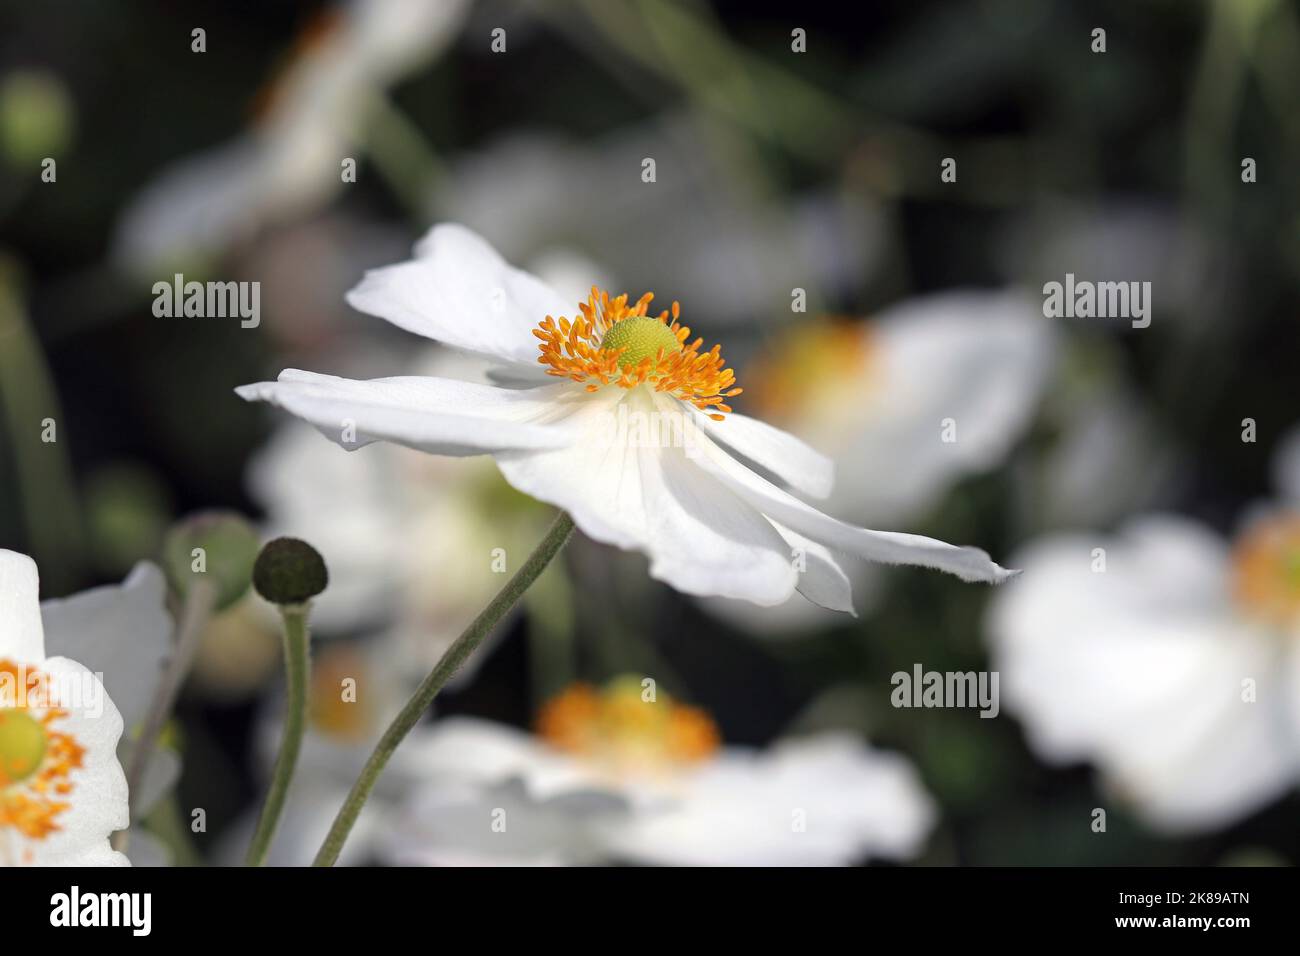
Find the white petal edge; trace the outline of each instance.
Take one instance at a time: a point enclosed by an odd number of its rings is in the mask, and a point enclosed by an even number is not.
[[[275,381],[240,386],[234,391],[246,401],[267,401],[305,420],[342,447],[353,450],[375,441],[390,441],[428,453],[451,456],[472,456],[496,451],[561,447],[573,439],[562,426],[566,416],[581,407],[580,392],[557,385],[519,391],[457,380],[411,376],[363,380],[354,380],[287,368]]]
[[[735,413],[728,414],[721,423],[694,409],[695,421],[716,441],[775,475],[795,490],[816,498],[826,498],[834,488],[835,468],[833,461],[792,435],[760,420]]]
[[[730,457],[721,449],[706,440],[697,463],[771,519],[808,538],[834,549],[880,563],[922,566],[949,572],[968,582],[1000,583],[1014,576],[1017,572],[999,567],[982,549],[957,546],[915,534],[876,531],[854,527],[824,514],[775,486]]]
[[[642,810],[631,824],[610,834],[611,850],[624,859],[664,865],[715,866],[813,866],[846,865],[871,857],[901,859],[916,855],[935,820],[934,806],[911,765],[899,755],[872,750],[848,733],[828,732],[808,737],[783,740],[764,752],[732,748],[687,777],[678,791],[680,802],[673,808]],[[804,828],[795,828],[796,815],[801,816]]]
[[[70,808],[58,818],[59,830],[40,840],[19,840],[20,847],[31,850],[34,864],[42,866],[129,866],[127,857],[110,849],[109,840],[112,833],[128,826],[128,786],[116,750],[123,728],[121,716],[112,700],[93,674],[77,662],[55,656],[41,663],[41,670],[51,677],[53,686],[75,681],[83,687],[96,687],[103,708],[97,715],[90,706],[71,706],[76,702],[69,700],[60,701],[68,715],[59,721],[59,729],[69,733],[85,751],[82,766],[72,772],[73,791],[67,799]]]
[[[797,549],[803,555],[803,568],[799,571],[797,590],[807,600],[822,608],[857,616],[853,603],[852,581],[831,550],[820,544],[794,532],[776,522],[772,522],[781,535],[793,549]]]
[[[540,349],[532,331],[547,316],[572,315],[577,303],[567,303],[541,280],[508,264],[482,237],[460,224],[439,224],[415,245],[414,260],[368,271],[359,285],[346,294],[348,303],[360,311],[385,319],[405,330],[459,348],[495,356],[507,361],[536,367]]]
[[[166,584],[160,568],[143,561],[135,566],[122,584],[95,588],[67,598],[45,601],[41,605],[48,654],[74,659],[98,676],[120,707],[125,726],[131,728],[143,720],[170,649],[172,623],[165,607]]]
[[[15,658],[18,662],[35,663],[45,659],[45,648],[39,600],[39,576],[35,562],[24,554],[0,549],[0,656]]]

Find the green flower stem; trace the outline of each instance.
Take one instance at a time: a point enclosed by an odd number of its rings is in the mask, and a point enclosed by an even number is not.
[[[298,759],[305,730],[307,706],[307,689],[310,665],[309,651],[308,604],[281,605],[288,698],[284,730],[270,786],[246,858],[247,866],[260,866],[264,864],[281,817]]]
[[[416,724],[444,686],[493,628],[518,601],[568,541],[575,526],[567,512],[561,512],[531,555],[486,607],[447,650],[384,733],[336,817],[314,861],[313,866],[332,866],[336,861],[362,809],[393,753]]]
[[[196,576],[187,591],[178,617],[173,652],[156,690],[138,738],[131,749],[126,774],[130,802],[130,820],[133,825],[145,808],[138,805],[139,796],[147,767],[195,657],[203,634],[215,608],[217,593],[215,584],[201,576]],[[129,829],[115,833],[112,842],[113,848],[125,853],[129,838]]]

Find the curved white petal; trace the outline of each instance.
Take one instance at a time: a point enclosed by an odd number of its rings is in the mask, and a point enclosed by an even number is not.
[[[429,377],[397,377],[360,381],[290,369],[283,371],[276,382],[264,382],[238,387],[235,392],[247,401],[268,401],[315,425],[326,437],[351,450],[382,439],[435,454],[465,456],[512,449],[554,448],[573,440],[562,424],[567,414],[581,406],[573,390],[560,385],[518,391],[474,383]]]
[[[38,601],[39,583],[37,567],[29,557],[16,552],[0,549],[0,657],[9,657],[19,663],[34,663],[45,659],[45,647],[40,609]]]
[[[719,423],[701,412],[696,412],[695,421],[719,443],[770,472],[799,492],[818,498],[824,498],[830,494],[834,484],[835,468],[832,460],[791,435],[760,420],[734,413],[728,415]]]
[[[71,658],[98,675],[120,706],[125,725],[129,728],[143,720],[171,646],[171,621],[165,607],[166,584],[161,569],[144,561],[136,566],[121,585],[100,587],[67,598],[47,601],[41,605],[48,654]]]
[[[1297,771],[1294,740],[1283,716],[1285,701],[1278,635],[1263,633],[1237,615],[1229,594],[1226,548],[1221,540],[1191,520],[1154,516],[1131,524],[1116,538],[1069,535],[1046,539],[1023,552],[1024,579],[993,600],[988,627],[1005,704],[1022,719],[1029,741],[1042,756],[1058,762],[1096,762],[1110,787],[1134,804],[1151,825],[1170,830],[1199,830],[1226,824],[1270,800],[1293,783]],[[1244,680],[1256,682],[1257,701],[1243,700]],[[1095,571],[1098,549],[1104,549],[1105,571]]]
[[[621,419],[610,414],[588,416],[588,434],[568,448],[545,452],[497,454],[497,462],[507,480],[517,489],[569,511],[578,527],[596,540],[649,554],[651,575],[685,593],[729,597],[767,605],[784,602],[795,589],[796,577],[788,546],[765,518],[696,466],[692,450],[655,437],[643,442],[633,424],[622,430],[604,427],[617,420],[627,421],[637,414],[666,416],[641,422],[684,420],[679,401],[662,396],[656,401],[648,392],[604,389],[629,414]]]
[[[899,859],[915,856],[935,819],[934,807],[910,764],[901,757],[872,750],[848,734],[830,733],[785,741],[764,752],[732,750],[690,775],[674,808],[641,812],[633,822],[612,832],[609,843],[616,854],[632,860],[670,865],[792,866],[847,865],[871,857]]]
[[[508,361],[535,366],[540,352],[532,330],[547,316],[572,315],[577,303],[567,303],[539,279],[507,264],[485,240],[464,226],[451,223],[435,226],[415,247],[415,259],[400,264],[368,271],[360,284],[346,295],[353,308],[388,320],[408,331],[460,348],[492,355]]]
[[[115,752],[123,729],[121,714],[93,674],[74,661],[56,657],[45,660],[40,669],[51,678],[51,686],[61,695],[56,701],[67,714],[57,722],[59,731],[69,733],[84,750],[81,767],[71,771],[72,791],[66,799],[70,807],[56,819],[60,829],[39,840],[17,839],[21,852],[30,850],[33,864],[45,866],[97,866],[130,865],[124,856],[109,849],[110,834],[128,826],[128,790],[125,775]]]
[[[797,590],[805,599],[822,608],[856,615],[853,604],[853,589],[851,580],[833,553],[826,547],[773,522],[780,534],[802,557],[802,562],[795,564],[799,571]]]
[[[855,527],[830,517],[773,485],[745,467],[707,440],[703,440],[697,462],[760,512],[793,531],[834,549],[882,563],[916,565],[947,571],[965,580],[999,583],[1016,574],[995,564],[983,550],[971,547],[960,547],[915,534],[876,531]]]

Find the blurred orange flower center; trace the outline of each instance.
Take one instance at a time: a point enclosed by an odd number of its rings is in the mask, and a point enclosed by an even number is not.
[[[593,287],[587,301],[578,304],[579,314],[573,318],[547,316],[532,333],[541,341],[539,363],[548,366],[547,374],[586,384],[588,392],[612,384],[628,389],[644,384],[688,402],[720,422],[731,409],[725,402],[740,393],[732,368],[726,368],[718,344],[702,353],[703,338],[687,343],[691,329],[679,323],[680,303],[652,317],[647,313],[654,293],[646,293],[630,307],[626,293],[611,299],[607,292]]]
[[[48,702],[48,678],[45,674],[0,658],[0,685],[5,688],[4,698],[0,702],[0,837],[10,828],[28,838],[41,839],[60,829],[56,819],[71,806],[64,798],[72,793],[71,772],[83,766],[84,750],[71,735],[58,729],[58,722],[68,715],[65,710],[43,706],[39,709],[28,705],[32,701]]]
[[[574,684],[543,706],[536,721],[537,734],[555,748],[621,770],[635,771],[687,765],[704,761],[714,755],[721,744],[718,729],[709,715],[700,709],[681,704],[666,695],[649,695],[637,678],[621,678],[600,689],[584,683]]]
[[[756,414],[767,420],[788,421],[808,416],[815,417],[824,409],[836,409],[844,403],[846,384],[862,382],[871,358],[869,324],[852,320],[825,319],[805,324],[782,335],[774,346],[750,366],[746,373]]]
[[[360,700],[360,683],[366,665],[360,654],[347,647],[331,647],[318,653],[313,663],[309,701],[309,710],[312,726],[322,734],[344,743],[354,743],[365,740],[372,725],[370,708]]]
[[[1234,551],[1234,593],[1239,602],[1250,611],[1274,623],[1289,624],[1300,622],[1300,515],[1290,515],[1276,520],[1263,522],[1247,530],[1238,541]]]

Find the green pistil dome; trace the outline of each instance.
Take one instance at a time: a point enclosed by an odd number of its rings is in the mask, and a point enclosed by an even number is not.
[[[44,757],[47,746],[46,733],[40,722],[22,710],[6,708],[0,710],[0,785],[21,782],[37,771]]]
[[[601,350],[625,349],[618,359],[619,367],[624,368],[635,366],[647,357],[653,359],[661,349],[666,354],[680,350],[681,343],[667,325],[655,319],[643,317],[630,317],[617,322],[607,331],[601,342]]]

